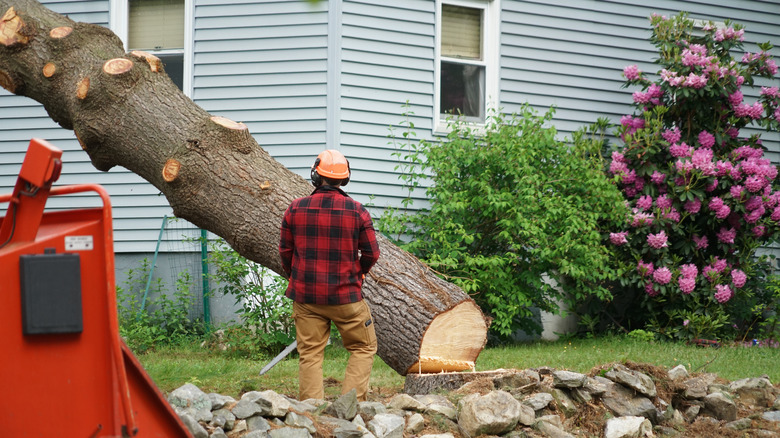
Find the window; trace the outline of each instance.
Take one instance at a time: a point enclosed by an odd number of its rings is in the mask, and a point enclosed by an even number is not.
[[[112,0],[112,29],[125,41],[127,50],[141,50],[151,53],[160,58],[164,65],[165,70],[171,79],[180,89],[185,90],[185,69],[185,45],[188,28],[187,21],[189,1],[181,0]]]
[[[466,1],[442,0],[439,5],[438,27],[437,92],[436,104],[437,110],[437,131],[443,131],[446,120],[450,115],[463,116],[467,122],[484,123],[487,109],[497,97],[498,53],[498,0],[486,1]]]

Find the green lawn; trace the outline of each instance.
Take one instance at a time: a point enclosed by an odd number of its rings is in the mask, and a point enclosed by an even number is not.
[[[586,373],[595,367],[614,362],[631,361],[669,368],[682,364],[691,372],[711,372],[729,380],[767,375],[774,384],[780,382],[780,348],[726,346],[719,348],[699,347],[676,343],[647,342],[623,337],[614,336],[595,339],[580,339],[552,342],[536,342],[504,347],[486,348],[477,360],[477,371],[500,369],[524,369],[544,366]],[[195,384],[207,392],[215,392],[236,397],[249,390],[272,390],[295,397],[297,393],[297,357],[290,356],[263,376],[257,374],[271,359],[253,360],[231,358],[223,355],[206,352],[194,346],[161,349],[140,355],[139,359],[162,391],[168,392],[188,382]],[[404,378],[396,373],[377,356],[372,373],[371,384],[374,396],[383,397],[402,390]],[[326,379],[326,395],[337,395],[339,391],[338,383],[343,377],[347,354],[342,348],[332,345],[327,348],[324,369]]]

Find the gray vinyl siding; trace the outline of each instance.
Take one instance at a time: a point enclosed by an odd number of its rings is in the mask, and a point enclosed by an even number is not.
[[[245,123],[259,144],[275,158],[292,170],[305,175],[318,152],[324,148],[327,133],[328,5],[325,1],[315,4],[304,1],[249,1],[197,0],[195,4],[193,74],[193,101],[211,113]]]
[[[637,64],[641,70],[654,75],[660,67],[652,62],[658,55],[649,39],[651,34],[649,18],[653,13],[670,16],[686,10],[691,18],[721,22],[730,19],[745,26],[745,50],[754,52],[758,50],[756,43],[770,40],[777,44],[780,37],[780,3],[764,1],[659,1],[651,2],[576,0],[554,2],[525,0],[502,2],[501,72],[500,87],[502,104],[508,113],[526,101],[541,112],[552,106],[557,107],[553,123],[564,137],[580,127],[594,122],[599,117],[607,117],[614,123],[619,123],[620,117],[633,112],[631,95],[637,88],[623,88],[622,70],[626,65]],[[763,133],[764,142],[773,152],[769,155],[776,160],[780,146],[778,133]],[[776,80],[757,80],[757,85],[779,85]],[[750,93],[745,89],[746,101],[753,101],[758,97],[756,92]],[[735,59],[740,60],[742,53],[734,53]],[[780,56],[780,51],[773,49],[773,55]]]
[[[390,129],[392,125],[396,136],[400,139],[404,129],[398,125],[404,119],[403,112],[408,111],[420,138],[428,138],[432,129],[434,76],[435,1],[403,0],[388,2],[345,0],[343,6],[341,80],[341,149],[350,159],[353,175],[349,188],[351,195],[363,202],[369,202],[369,195],[373,196],[371,203],[378,207],[399,206],[405,194],[394,167],[399,163],[393,153],[398,150],[400,140],[393,145]],[[419,199],[424,196],[424,191],[419,190],[413,194]],[[409,108],[403,108],[408,101]]]

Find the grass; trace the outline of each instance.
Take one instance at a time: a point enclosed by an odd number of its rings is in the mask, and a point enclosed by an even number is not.
[[[524,369],[544,366],[586,373],[596,366],[616,362],[630,361],[671,368],[682,363],[691,372],[709,372],[731,381],[743,378],[767,375],[774,384],[780,383],[780,348],[725,346],[720,348],[698,347],[684,344],[646,341],[619,336],[611,336],[593,339],[577,339],[552,342],[536,342],[510,346],[486,348],[477,360],[477,371],[505,368]],[[206,392],[215,392],[236,397],[246,391],[270,389],[293,397],[297,397],[297,356],[283,360],[262,377],[257,374],[271,359],[252,360],[232,358],[224,355],[206,352],[195,344],[186,346],[161,348],[138,356],[139,360],[162,391],[169,392],[188,382],[196,385]],[[372,371],[371,384],[374,397],[384,398],[402,391],[404,379],[377,357]],[[324,368],[326,383],[326,396],[338,395],[348,354],[343,348],[332,345],[327,347]]]

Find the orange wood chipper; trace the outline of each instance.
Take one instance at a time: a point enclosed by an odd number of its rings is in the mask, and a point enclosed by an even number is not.
[[[6,215],[0,226],[0,394],[0,423],[5,437],[191,437],[190,433],[120,337],[117,317],[111,207],[107,192],[99,185],[76,185],[51,188],[60,175],[62,151],[43,140],[32,139],[12,194],[0,196],[0,204],[7,204]],[[80,209],[44,211],[48,197],[71,194],[97,195],[103,207]]]

